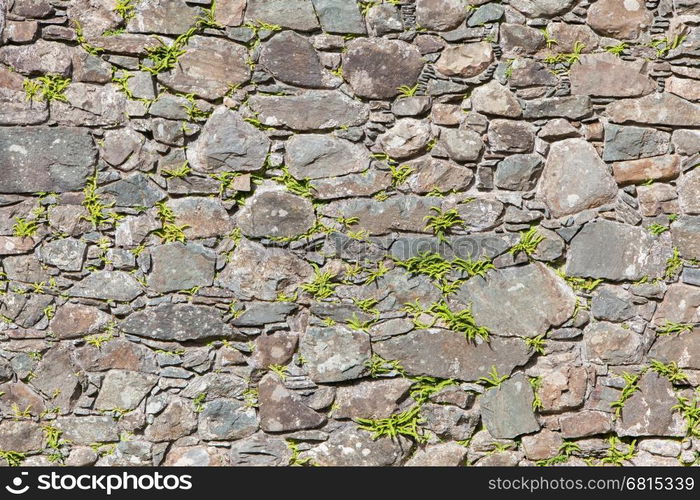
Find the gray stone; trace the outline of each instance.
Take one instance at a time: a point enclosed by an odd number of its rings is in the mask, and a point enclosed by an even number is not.
[[[492,152],[517,153],[527,153],[532,152],[535,140],[535,127],[528,123],[513,120],[495,119],[490,122],[488,133],[489,145]]]
[[[339,387],[336,393],[335,403],[338,407],[333,410],[333,417],[339,419],[350,419],[363,418],[376,419],[387,418],[398,411],[400,402],[406,397],[413,381],[403,378],[395,378],[383,380],[359,382],[353,385]]]
[[[632,297],[631,293],[619,287],[608,285],[604,285],[595,290],[591,303],[591,313],[595,319],[607,321],[620,322],[630,319],[635,315],[635,308],[632,302]]]
[[[285,432],[317,428],[326,422],[325,416],[314,411],[303,403],[300,398],[286,388],[277,375],[267,374],[261,381],[258,386],[260,406],[260,427],[267,432]]]
[[[659,336],[649,352],[649,358],[657,360],[665,363],[676,362],[680,368],[700,369],[700,336],[700,329],[696,328],[690,332],[686,332],[679,335],[673,335]]]
[[[632,394],[626,401],[621,413],[621,418],[618,422],[616,431],[619,436],[662,436],[681,437],[685,436],[685,427],[683,419],[680,413],[674,409],[677,399],[671,383],[665,378],[654,372],[650,371],[643,375],[638,384],[639,389]]]
[[[94,416],[63,417],[59,417],[55,422],[55,426],[62,431],[61,439],[65,439],[76,445],[89,445],[95,443],[103,443],[119,441],[119,433],[117,421],[111,416]]]
[[[310,0],[248,0],[248,4],[245,15],[246,21],[254,23],[261,21],[270,24],[274,24],[297,31],[312,31],[320,26],[314,11],[314,6]]]
[[[696,168],[683,175],[683,176],[678,183],[678,188],[679,204],[683,214],[696,215],[700,214],[700,169]]]
[[[671,224],[671,233],[674,246],[677,246],[682,256],[688,259],[700,259],[700,217],[694,216],[681,216]]]
[[[484,24],[496,22],[504,15],[504,7],[496,3],[488,3],[480,7],[469,17],[467,24],[468,26],[473,27],[483,26]]]
[[[592,109],[590,97],[586,96],[569,96],[565,97],[557,97],[545,98],[526,102],[523,116],[527,119],[558,118],[567,118],[572,120],[576,120],[587,117],[592,113]]]
[[[377,141],[382,150],[392,158],[400,160],[412,157],[425,151],[431,137],[431,131],[429,123],[411,118],[400,118],[392,128],[380,136]]]
[[[236,326],[253,326],[279,322],[283,322],[288,315],[297,308],[296,304],[280,302],[278,303],[251,303],[247,305],[245,310],[242,315],[234,320],[233,323]]]
[[[75,297],[80,297],[128,302],[132,300],[143,293],[143,289],[136,279],[129,273],[122,271],[98,271],[87,276],[71,287],[68,291],[69,295]]]
[[[462,219],[468,221],[468,227],[473,231],[477,230],[479,231],[489,229],[498,225],[498,221],[503,213],[504,204],[497,200],[476,198],[463,204],[458,205],[457,209]]]
[[[97,157],[97,151],[90,135],[86,129],[66,127],[30,127],[2,127],[0,131],[0,151],[5,152],[0,158],[0,193],[19,193],[76,191],[82,189],[93,170]]]
[[[338,326],[329,328],[312,327],[307,330],[301,341],[300,351],[307,363],[306,365],[310,378],[315,382],[320,383],[337,382],[356,379],[364,376],[367,372],[366,364],[371,355],[370,340],[368,334]]]
[[[197,419],[192,408],[191,402],[177,397],[173,397],[164,411],[157,415],[146,429],[144,433],[144,438],[149,441],[158,442],[173,441],[190,434],[197,428]]]
[[[515,367],[523,365],[528,361],[531,354],[522,339],[493,337],[489,343],[473,343],[466,340],[462,334],[447,330],[435,329],[433,330],[417,330],[382,341],[373,342],[373,350],[386,359],[399,361],[409,375],[423,375],[441,378],[453,378],[466,381],[475,381],[484,375],[485,377],[494,365],[500,375],[510,374]],[[431,356],[424,356],[429,351]]]
[[[208,286],[212,284],[214,278],[216,258],[215,252],[200,245],[188,243],[175,242],[150,248],[152,268],[148,276],[148,286],[157,292],[162,293],[180,290],[186,290],[199,286]]]
[[[612,429],[611,415],[605,412],[589,410],[584,410],[579,412],[566,414],[559,418],[559,422],[561,429],[561,434],[565,439],[586,437],[605,434],[609,433]]]
[[[398,5],[392,5],[387,3],[383,3],[372,6],[367,13],[365,17],[369,32],[373,36],[379,37],[391,33],[404,31],[404,24],[401,12]]]
[[[482,416],[485,427],[492,436],[499,439],[511,439],[521,435],[538,431],[540,426],[536,419],[532,406],[534,399],[534,393],[526,376],[521,373],[518,373],[495,388],[490,389],[482,396],[481,403]]]
[[[98,347],[88,344],[76,349],[72,354],[74,362],[84,370],[92,372],[106,371],[112,369],[128,370],[146,373],[158,373],[158,366],[154,352],[143,344],[120,338],[113,338]]]
[[[175,216],[175,225],[186,226],[183,231],[187,239],[195,239],[221,236],[229,233],[233,228],[233,223],[227,211],[220,200],[209,198],[189,196],[190,197],[178,198],[168,200],[168,207],[172,209]]]
[[[516,118],[522,115],[522,109],[515,95],[508,88],[493,80],[487,84],[477,88],[472,92],[471,99],[473,109],[478,112],[484,114],[512,118]]]
[[[618,324],[606,322],[596,322],[588,325],[583,331],[585,347],[588,360],[595,363],[617,365],[638,363],[643,353],[643,344],[641,336],[628,328],[624,328]]]
[[[436,69],[445,76],[454,77],[470,78],[478,75],[486,70],[491,64],[494,59],[493,49],[490,44],[484,42],[458,45],[446,48],[442,53],[436,64]]]
[[[637,280],[645,276],[652,278],[664,276],[666,259],[672,254],[668,240],[656,238],[642,228],[605,220],[600,220],[585,225],[581,231],[572,239],[566,270],[566,275],[614,280]]]
[[[263,44],[260,57],[260,64],[268,70],[277,79],[283,82],[300,87],[315,88],[322,88],[333,87],[329,74],[324,70],[318,55],[310,41],[306,38],[291,31],[283,31]]]
[[[27,421],[15,421],[6,419],[0,422],[0,449],[21,453],[40,450],[43,448],[43,435],[41,427],[38,423]]]
[[[576,303],[576,296],[568,285],[548,267],[538,262],[530,265],[511,267],[489,272],[484,278],[476,277],[468,280],[459,290],[453,299],[466,306],[471,303],[472,312],[478,325],[487,327],[493,334],[507,336],[535,337],[544,333],[551,327],[563,324],[573,313]],[[510,312],[506,315],[500,313],[504,309]]]
[[[515,191],[528,191],[534,189],[544,166],[542,157],[537,154],[515,154],[507,157],[498,164],[495,174],[494,182],[497,187],[504,189]]]
[[[119,409],[130,410],[135,409],[154,386],[157,380],[156,376],[133,371],[119,370],[110,370],[106,374],[95,403],[95,407],[99,410],[108,410]]]
[[[286,143],[285,156],[285,162],[291,174],[298,179],[308,178],[313,179],[344,175],[348,173],[361,172],[368,168],[370,163],[369,151],[360,144],[356,144],[346,140],[336,138],[332,136],[317,134],[305,134],[292,136]]]
[[[96,333],[110,321],[111,316],[95,307],[76,303],[67,303],[57,309],[51,321],[50,326],[51,331],[57,335],[60,339],[78,337],[83,335]]]
[[[576,3],[575,0],[521,0],[513,7],[530,18],[551,17],[558,14],[562,14],[571,8]]]
[[[0,48],[0,62],[22,74],[58,74],[67,77],[71,73],[73,48],[61,43],[40,40],[28,45],[6,45]]]
[[[187,94],[192,93],[205,99],[212,100],[223,97],[228,91],[231,85],[242,84],[248,81],[250,77],[250,70],[246,62],[249,53],[243,46],[222,38],[198,36],[194,36],[189,40],[185,53],[179,58],[174,69],[166,73],[161,73],[158,77],[159,82],[177,91]]]
[[[134,33],[154,33],[170,35],[178,35],[185,32],[193,25],[198,14],[197,10],[187,5],[184,0],[147,0],[134,5],[133,17],[127,25],[127,31]]]
[[[249,237],[286,237],[295,236],[303,233],[311,227],[315,220],[314,209],[310,201],[299,196],[280,190],[259,192],[251,197],[237,215],[238,224],[244,234]]]
[[[409,116],[417,116],[426,113],[431,107],[431,98],[427,96],[410,96],[395,101],[392,105],[391,109],[393,114],[400,117]]]
[[[69,238],[62,238],[45,243],[41,248],[41,258],[44,263],[57,267],[62,270],[69,271],[81,271],[87,246],[83,241]]]
[[[667,323],[672,323],[691,324],[700,323],[700,289],[691,285],[679,283],[669,285],[663,300],[656,309],[653,320],[656,325],[663,325]]]
[[[500,23],[500,45],[504,52],[508,54],[533,54],[545,47],[545,40],[543,34],[538,30],[533,27],[518,24]]]
[[[657,88],[654,80],[648,76],[647,63],[639,61],[626,61],[608,52],[596,54],[585,54],[581,56],[579,63],[572,66],[570,74],[572,94],[608,97],[635,97],[649,94]],[[625,85],[620,85],[620,81],[624,81]]]
[[[589,26],[602,35],[615,38],[630,39],[637,38],[642,31],[651,26],[653,19],[653,14],[646,7],[645,3],[640,0],[600,0],[588,9],[587,22]]]
[[[190,165],[193,170],[207,173],[223,171],[256,171],[263,167],[270,146],[270,142],[266,135],[251,124],[244,121],[239,114],[225,107],[221,106],[214,111],[201,131],[200,136],[192,148],[188,148],[187,156]]]
[[[206,394],[205,401],[211,401],[222,398],[227,399],[239,398],[248,387],[248,383],[243,379],[233,374],[225,373],[210,372],[192,379],[183,390],[181,394],[184,397],[193,399],[202,394]]]
[[[253,434],[258,430],[258,422],[255,409],[247,407],[240,401],[228,399],[217,399],[205,404],[203,410],[198,417],[198,429],[202,440],[235,440],[244,438]]]
[[[165,198],[165,193],[145,175],[140,172],[130,176],[99,188],[97,193],[104,196],[106,202],[113,203],[119,207],[153,207],[155,203]]]
[[[691,156],[700,153],[700,131],[690,130],[674,130],[672,137],[672,142],[676,153]]]
[[[265,247],[257,243],[243,239],[234,251],[228,263],[215,280],[215,284],[231,290],[237,298],[247,300],[254,299],[270,301],[275,300],[280,292],[290,296],[295,292],[299,284],[313,275],[313,270],[309,264],[288,251],[280,248]],[[250,279],[255,274],[255,280]]]
[[[398,88],[404,86],[413,87],[416,83],[424,64],[419,50],[414,46],[402,41],[379,38],[358,38],[349,42],[343,55],[343,75],[356,95],[362,97],[376,99],[390,99],[399,94]]]
[[[417,450],[405,464],[405,466],[424,467],[454,467],[464,465],[468,449],[461,445],[453,442],[454,443],[441,443],[428,445],[423,449]]]
[[[471,129],[463,128],[451,129],[443,129],[440,136],[440,144],[445,150],[449,157],[456,162],[476,162],[480,157],[484,149],[484,143],[480,135]]]
[[[598,207],[614,200],[617,193],[617,184],[591,144],[581,139],[568,139],[552,145],[545,165],[537,192],[537,197],[546,203],[554,217],[559,217],[576,213],[586,209]]]
[[[218,310],[203,306],[187,304],[164,304],[135,312],[129,316],[120,324],[120,328],[123,332],[139,336],[161,340],[189,341],[210,338],[227,338],[232,336],[232,328],[223,322],[222,315]]]
[[[416,0],[416,9],[415,7],[416,22],[420,27],[435,31],[449,31],[454,29],[464,22],[467,15],[467,11],[463,3],[459,0]]]
[[[323,31],[327,33],[350,34],[356,34],[360,35],[366,33],[365,23],[363,17],[360,13],[358,6],[353,3],[342,0],[312,0],[315,11],[318,17]]]
[[[408,453],[411,443],[405,438],[401,436],[395,439],[383,438],[374,440],[371,433],[366,431],[358,431],[354,425],[336,431],[331,435],[330,439],[309,451],[308,456],[312,458],[313,463],[323,466],[364,466],[377,467],[398,465]]]
[[[423,194],[427,193],[437,188],[444,192],[448,192],[452,189],[459,191],[467,189],[471,182],[474,176],[471,170],[465,167],[443,160],[422,158],[407,164],[417,171],[409,177],[406,182],[413,193]],[[472,228],[475,225],[473,219],[470,220]]]
[[[41,392],[46,398],[50,398],[51,405],[60,407],[60,414],[69,413],[81,395],[84,382],[84,376],[73,362],[71,358],[71,349],[64,344],[60,344],[46,352],[36,367],[32,370],[33,376],[30,384]]]
[[[229,458],[231,465],[248,466],[285,466],[289,464],[291,453],[287,443],[283,437],[273,436],[260,432],[252,436],[235,442],[231,446]]]
[[[287,127],[293,130],[304,131],[312,131],[361,125],[367,121],[369,114],[368,106],[352,99],[339,91],[312,90],[299,95],[279,96],[268,96],[254,95],[249,100],[249,105],[264,125],[276,127]],[[298,109],[305,109],[306,113],[299,113]]]
[[[603,160],[607,162],[636,159],[655,156],[664,154],[668,152],[670,135],[669,133],[650,128],[646,128],[630,126],[622,126],[611,124],[605,124],[605,146],[603,152]]]
[[[118,166],[124,164],[129,158],[136,159],[139,154],[145,141],[144,136],[131,129],[126,128],[124,129],[109,130],[105,134],[104,140],[100,149],[102,157],[109,165]]]
[[[332,202],[320,208],[323,214],[332,217],[358,217],[357,229],[364,229],[371,234],[385,234],[392,231],[425,232],[425,222],[424,217],[432,213],[429,207],[438,206],[439,202],[434,198],[409,195],[402,196],[398,195],[383,201],[372,199],[351,199]]]
[[[626,99],[613,102],[607,106],[606,112],[611,122],[623,124],[630,123],[684,127],[695,127],[700,126],[700,105],[688,101],[671,93],[655,93],[647,96],[635,99]]]

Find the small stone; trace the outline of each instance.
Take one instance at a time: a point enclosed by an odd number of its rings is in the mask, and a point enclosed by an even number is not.
[[[165,193],[153,182],[145,175],[140,172],[102,187],[97,190],[98,194],[103,195],[106,202],[113,203],[117,206],[122,207],[153,207],[155,203],[165,198]]]
[[[445,76],[469,78],[476,76],[485,71],[491,64],[494,59],[494,55],[491,45],[485,42],[464,44],[454,47],[450,47],[444,50],[441,55],[436,64],[436,69]]]
[[[553,457],[559,454],[560,447],[564,443],[561,435],[548,429],[543,429],[538,434],[523,436],[521,440],[525,454],[528,459],[533,461],[542,460]]]
[[[99,347],[87,344],[77,349],[73,354],[73,358],[76,364],[87,371],[105,371],[113,369],[136,371],[146,373],[156,373],[158,369],[155,355],[152,350],[140,343],[118,338],[113,338]]]
[[[543,127],[540,130],[537,135],[544,140],[549,141],[553,141],[577,137],[581,135],[579,131],[568,122],[570,121],[560,118],[551,120]]]
[[[398,88],[403,86],[414,87],[424,65],[419,49],[403,41],[380,38],[358,38],[349,42],[343,55],[343,75],[357,96],[374,99],[390,99],[399,94]]]
[[[305,32],[312,31],[320,26],[314,11],[314,6],[309,0],[248,0],[248,4],[245,16],[246,21],[253,23],[261,21],[270,24],[275,24],[285,28]]]
[[[467,189],[473,178],[473,174],[471,170],[456,164],[442,160],[422,158],[408,164],[411,168],[415,168],[416,172],[408,178],[407,183],[412,192],[420,194],[428,193],[437,187],[441,191],[446,192],[452,189],[461,190]],[[473,219],[470,218],[470,226],[474,227]]]
[[[484,426],[493,437],[500,439],[510,439],[539,430],[540,426],[536,420],[532,405],[534,394],[531,386],[526,376],[521,373],[515,375],[498,386],[487,391],[481,398],[481,407]]]
[[[247,407],[240,401],[228,399],[217,399],[205,404],[203,410],[198,417],[198,430],[203,440],[235,440],[244,438],[253,434],[258,430],[258,422],[255,409]]]
[[[415,12],[417,25],[432,31],[449,31],[455,29],[464,22],[467,15],[467,11],[463,3],[459,0],[416,0]]]
[[[490,122],[488,136],[490,149],[495,152],[518,153],[527,153],[531,152],[534,146],[535,138],[535,129],[530,123],[511,120],[495,119]]]
[[[226,26],[240,26],[243,22],[245,9],[247,4],[247,0],[218,0],[216,6],[215,15],[216,13],[216,21]]]
[[[646,128],[630,126],[622,126],[611,124],[605,124],[605,146],[603,152],[603,160],[607,162],[626,160],[631,160],[662,155],[668,152],[670,135],[669,133],[650,128]]]
[[[20,453],[43,449],[43,435],[41,426],[37,423],[29,421],[16,421],[5,419],[0,424],[0,449],[14,451]]]
[[[146,429],[144,433],[145,440],[156,442],[173,441],[194,432],[197,427],[197,418],[192,408],[191,402],[175,396],[170,402],[163,412],[157,415],[152,422]]]
[[[595,290],[591,303],[591,313],[594,318],[607,321],[620,322],[630,319],[635,315],[635,308],[632,302],[633,297],[631,293],[619,287],[608,285],[604,285]]]
[[[87,276],[67,290],[69,295],[75,297],[82,297],[106,300],[112,300],[128,302],[132,300],[143,293],[143,289],[136,279],[129,273],[122,271],[98,271]]]
[[[291,174],[298,179],[316,179],[326,177],[342,176],[349,173],[365,171],[368,167],[371,159],[367,150],[361,145],[345,140],[326,135],[314,134],[305,134],[292,136],[286,143],[285,162]]]
[[[262,168],[269,150],[270,142],[266,135],[249,123],[245,122],[239,114],[225,107],[221,106],[214,111],[203,128],[198,139],[192,148],[188,148],[187,155],[190,167],[194,170],[207,173],[223,171],[255,171]]]
[[[387,418],[399,410],[399,404],[407,395],[412,382],[403,378],[362,382],[352,385],[339,387],[336,394],[335,403],[337,407],[333,412],[333,417],[339,419],[352,419],[361,418],[376,419]]]
[[[51,321],[50,325],[51,331],[58,335],[59,339],[74,338],[89,334],[93,334],[99,332],[111,319],[110,315],[95,307],[74,303],[67,303],[57,309]]]
[[[633,62],[625,61],[610,53],[605,52],[598,54],[588,54],[582,55],[578,64],[573,65],[570,74],[572,94],[611,97],[633,97],[649,94],[656,89],[656,82],[647,75],[647,64],[642,62]],[[626,85],[619,85],[624,80]]]
[[[515,95],[508,88],[493,80],[487,84],[477,88],[473,91],[471,96],[472,106],[474,110],[480,113],[511,118],[516,118],[522,115],[522,109]]]
[[[700,214],[700,169],[696,168],[683,175],[683,176],[678,182],[678,189],[679,203],[682,213],[686,214],[695,215]]]
[[[461,445],[453,442],[454,443],[441,443],[429,445],[422,449],[417,450],[415,454],[405,463],[405,466],[426,467],[454,467],[464,465],[468,449]]]
[[[268,96],[254,95],[249,100],[249,105],[264,125],[276,127],[284,126],[293,130],[304,131],[313,131],[361,125],[367,121],[369,113],[367,105],[357,101],[338,91],[329,91],[317,90],[298,95],[282,96]],[[305,109],[306,113],[298,113],[298,109]]]
[[[614,38],[631,39],[637,38],[644,30],[651,26],[653,19],[653,14],[648,11],[643,0],[600,0],[588,9],[587,24],[601,35]]]
[[[227,234],[233,229],[233,224],[223,204],[217,199],[190,196],[190,197],[170,199],[167,206],[172,209],[175,216],[175,225],[186,226],[183,231],[187,239],[194,239],[215,237]]]
[[[313,88],[321,88],[332,87],[329,76],[322,66],[318,55],[311,43],[308,39],[291,31],[283,31],[263,44],[260,57],[260,64],[270,71],[276,79],[294,86]]]
[[[521,366],[529,360],[531,354],[522,339],[512,338],[493,337],[490,343],[475,344],[465,341],[463,336],[448,330],[435,329],[414,331],[385,340],[373,343],[373,350],[385,359],[398,360],[407,372],[412,375],[423,375],[441,378],[453,378],[465,381],[475,381],[484,375],[485,377],[494,365],[500,375],[510,374],[516,366]],[[425,356],[425,352],[431,352],[430,358]]]
[[[92,139],[86,129],[67,127],[1,127],[0,132],[0,150],[5,152],[0,159],[0,192],[9,193],[58,192],[75,191],[82,189],[93,170],[97,157],[97,152]]]
[[[400,117],[409,116],[418,116],[423,114],[431,108],[431,98],[427,96],[410,96],[395,101],[392,105],[391,109],[393,114]]]
[[[195,22],[198,12],[193,8],[189,6],[182,0],[152,0],[140,3],[134,6],[133,16],[127,25],[127,31],[134,33],[157,33],[169,35],[177,35],[186,32]]]
[[[603,364],[633,364],[639,362],[642,354],[642,339],[640,335],[615,323],[599,322],[589,324],[584,331],[584,338],[588,359],[593,362]]]
[[[589,96],[568,96],[566,97],[557,97],[545,98],[532,101],[527,101],[523,115],[527,119],[556,118],[567,118],[571,120],[577,120],[589,116],[592,112],[591,101]]]
[[[542,157],[537,154],[518,154],[509,156],[499,163],[496,170],[494,181],[497,187],[504,189],[515,191],[528,191],[534,189],[544,166]]]
[[[248,55],[247,50],[243,46],[222,38],[200,36],[195,35],[188,41],[186,52],[178,58],[175,68],[167,73],[158,74],[158,80],[167,86],[185,94],[192,93],[205,99],[212,100],[223,97],[228,91],[231,85],[242,84],[248,81],[250,77],[250,70],[246,62]]]
[[[352,34],[356,34],[360,35],[366,33],[365,23],[357,4],[343,0],[312,0],[314,8],[318,17],[323,31],[327,33]]]
[[[252,365],[262,368],[266,368],[271,365],[280,365],[285,366],[291,361],[297,346],[298,340],[298,334],[281,331],[266,335],[262,335],[256,339],[256,347],[250,360]],[[270,308],[275,304],[265,304],[265,307]],[[282,304],[287,306],[289,312],[289,307],[294,305]],[[251,310],[248,307],[246,314]]]
[[[270,432],[285,432],[317,428],[326,423],[326,418],[302,403],[300,399],[287,389],[276,375],[268,374],[261,381],[258,386],[260,406],[260,426],[263,431]]]
[[[656,310],[654,315],[653,322],[657,325],[663,325],[667,323],[676,323],[689,324],[700,323],[700,289],[694,286],[678,283],[674,283],[669,286],[663,300]]]
[[[427,122],[418,120],[411,118],[403,118],[396,121],[395,126],[378,138],[378,143],[385,153],[391,157],[400,160],[414,156],[424,151],[431,137],[431,131],[430,126]]]
[[[472,14],[469,18],[467,24],[470,27],[475,27],[482,26],[488,23],[492,23],[501,19],[504,13],[504,6],[494,3],[488,3],[480,7],[475,11]]]
[[[700,259],[700,217],[682,216],[671,224],[671,232],[674,245],[678,247],[682,256],[689,259]]]
[[[677,335],[658,336],[654,344],[649,352],[649,358],[657,360],[664,363],[676,362],[680,368],[700,369],[700,352],[698,340],[700,339],[700,329],[696,328],[694,330]]]
[[[674,410],[677,399],[670,381],[656,373],[651,371],[644,374],[638,382],[638,389],[626,401],[621,413],[621,417],[617,425],[617,435],[622,436],[664,436],[681,437],[685,435],[685,427],[683,419],[679,412]]]
[[[159,293],[190,289],[194,287],[208,286],[212,284],[214,278],[216,258],[215,252],[200,245],[188,243],[175,242],[150,248],[152,267],[148,277],[148,286]]]
[[[630,123],[684,127],[693,127],[700,126],[700,105],[692,103],[671,93],[655,93],[641,98],[617,100],[607,106],[606,113],[612,122],[621,124]]]
[[[581,139],[569,139],[552,144],[536,196],[547,204],[553,216],[558,217],[575,213],[590,208],[594,208],[613,201],[617,194],[617,184],[591,144]]]
[[[126,318],[120,325],[120,329],[126,333],[139,336],[161,340],[185,341],[209,338],[227,338],[232,336],[231,328],[222,320],[222,315],[218,310],[203,306],[188,304],[164,304],[135,312]]]
[[[698,90],[698,85],[696,80],[684,78],[679,78],[674,76],[666,80],[665,91],[679,96],[690,101],[696,101],[700,100],[700,90]]]
[[[677,155],[666,155],[656,157],[613,163],[613,174],[618,184],[622,185],[646,182],[650,180],[659,181],[667,181],[676,178],[680,173],[680,157]]]
[[[73,47],[56,42],[51,42],[40,39],[30,45],[6,45],[0,48],[0,62],[22,74],[58,74],[65,77],[70,76],[72,64]]]
[[[68,440],[76,445],[88,445],[96,443],[102,443],[119,441],[119,434],[117,422],[112,416],[80,416],[78,417],[60,417],[55,421],[56,427],[62,431],[61,438]]]
[[[100,148],[103,159],[112,166],[119,166],[126,162],[130,157],[137,157],[140,152],[142,147],[145,142],[145,138],[140,134],[130,129],[118,129],[116,130],[110,130],[105,133],[104,140]]]
[[[579,407],[583,405],[585,400],[588,383],[587,371],[584,367],[570,366],[548,369],[542,374],[541,379],[542,384],[538,392],[541,399],[543,412],[559,412],[565,410],[571,410]]]
[[[665,184],[653,184],[649,186],[641,185],[637,187],[637,197],[639,201],[640,208],[640,212],[643,216],[652,217],[664,213],[678,213],[680,210],[678,204],[678,196],[674,186]]]
[[[120,370],[110,370],[106,374],[94,406],[99,410],[109,410],[118,409],[131,410],[137,407],[154,386],[157,380],[155,376],[132,371]]]
[[[251,197],[237,215],[238,226],[247,237],[289,237],[301,234],[310,228],[315,220],[314,210],[311,203],[308,199],[280,190],[259,192]]]
[[[68,238],[60,238],[62,239],[53,240],[44,244],[41,248],[42,261],[50,265],[57,267],[62,270],[69,271],[81,271],[87,246],[85,243],[79,240]]]
[[[260,432],[252,436],[232,443],[229,457],[231,465],[250,466],[287,466],[291,457],[291,451],[288,447],[288,444],[283,437],[273,436]]]
[[[567,263],[566,275],[606,279],[614,281],[627,280],[633,281],[648,275],[650,279],[663,276],[666,260],[671,254],[670,244],[655,237],[642,228],[605,220],[600,220],[585,225],[581,231],[572,240]]]
[[[471,129],[465,128],[453,129],[442,129],[440,140],[440,146],[444,147],[449,157],[456,162],[476,162],[480,157],[484,149],[484,143],[480,135]]]
[[[317,383],[337,382],[359,378],[366,374],[367,370],[366,364],[369,360],[371,353],[369,337],[366,333],[347,329],[342,327],[324,328],[314,327],[307,330],[301,341],[300,351],[307,363],[306,365],[311,379]]]
[[[561,427],[561,436],[566,439],[586,437],[609,433],[612,429],[611,416],[607,413],[596,411],[585,410],[580,412],[563,415],[559,419],[559,423]]]

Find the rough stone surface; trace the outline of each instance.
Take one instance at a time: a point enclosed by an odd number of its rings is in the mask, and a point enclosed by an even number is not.
[[[524,434],[528,434],[539,430],[540,426],[535,417],[532,407],[534,395],[528,380],[524,375],[519,374],[504,382],[498,387],[486,392],[481,403],[483,420],[486,428],[493,437],[503,439],[511,439]]]
[[[630,39],[637,38],[644,30],[649,28],[653,20],[653,14],[647,10],[645,3],[639,0],[600,0],[588,10],[587,23],[599,34],[615,38]]]
[[[570,75],[573,94],[610,97],[634,97],[648,94],[654,91],[656,87],[655,83],[647,74],[647,63],[627,62],[612,54],[606,52],[601,54],[588,54],[581,56],[580,63],[573,66]],[[624,86],[618,85],[621,80],[626,81]]]
[[[313,208],[310,202],[304,198],[282,191],[270,191],[254,195],[253,197],[239,213],[237,219],[243,233],[249,237],[261,237],[267,235],[277,237],[289,237],[303,233],[310,228],[314,220]]]
[[[492,49],[490,45],[486,43],[472,43],[446,49],[441,55],[436,65],[437,70],[446,76],[451,77],[456,76],[466,78],[477,76],[489,67],[494,58]]]
[[[227,337],[231,335],[231,328],[223,322],[222,315],[215,309],[201,306],[186,304],[166,304],[134,313],[121,323],[120,328],[125,332],[133,335],[162,340],[177,340],[182,341],[216,337]]]
[[[590,208],[594,208],[612,201],[617,193],[617,186],[606,165],[600,158],[592,145],[580,139],[568,139],[552,145],[538,187],[537,196],[547,204],[553,216],[558,217],[572,214]]]
[[[300,351],[308,363],[309,375],[311,379],[318,383],[331,382],[337,382],[359,378],[366,374],[367,370],[366,364],[370,357],[371,352],[369,336],[364,333],[337,327],[330,328],[310,328],[302,339],[300,345]]]
[[[274,375],[268,375],[259,383],[260,419],[260,425],[263,430],[269,432],[276,432],[293,431],[316,428],[325,423],[326,418],[305,405],[285,387],[281,380]]]

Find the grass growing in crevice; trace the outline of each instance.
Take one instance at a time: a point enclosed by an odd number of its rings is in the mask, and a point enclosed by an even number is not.
[[[387,360],[374,352],[372,356],[364,365],[369,369],[369,374],[371,378],[378,378],[387,375],[396,375],[405,376],[405,371],[398,360]]]
[[[657,327],[657,335],[670,335],[675,334],[679,335],[685,333],[690,333],[693,329],[695,325],[688,323],[681,323],[666,321],[663,326]]]
[[[624,443],[616,436],[612,436],[608,439],[609,447],[606,451],[604,456],[601,460],[602,463],[611,465],[622,466],[625,462],[634,458],[636,454],[636,440],[633,440],[629,443]],[[626,445],[626,450],[622,451],[619,449],[621,445]]]
[[[478,379],[476,383],[483,385],[487,388],[497,388],[510,377],[506,375],[501,376],[498,372],[497,367],[493,365],[487,376],[483,376]]]
[[[459,213],[456,209],[452,209],[445,211],[438,207],[431,207],[430,210],[435,212],[435,215],[428,215],[423,218],[427,221],[426,230],[430,230],[440,241],[445,242],[445,233],[451,228],[465,225],[465,221],[461,217]]]
[[[551,466],[566,463],[569,459],[575,453],[580,453],[581,449],[579,445],[574,442],[570,441],[564,441],[560,447],[556,456],[546,459],[535,462],[537,466]]]
[[[514,256],[523,251],[528,257],[535,253],[539,244],[546,238],[539,234],[536,226],[532,226],[529,230],[521,232],[519,242],[512,247],[508,252],[514,255]]]
[[[300,288],[313,296],[315,299],[320,300],[325,299],[333,295],[335,289],[340,283],[333,281],[336,279],[337,275],[329,271],[321,271],[317,265],[313,264],[314,272],[314,277],[312,281],[308,283],[301,284]]]
[[[633,374],[626,372],[622,372],[621,376],[625,383],[618,399],[609,404],[614,411],[614,415],[616,419],[621,417],[622,411],[627,401],[635,392],[639,390],[638,382],[642,374]]]
[[[65,91],[71,83],[71,79],[57,74],[47,74],[34,79],[25,79],[23,85],[26,101],[44,101],[49,102],[53,101],[68,102]]]
[[[158,211],[158,216],[161,222],[161,228],[155,231],[154,234],[161,238],[163,243],[182,242],[186,242],[186,237],[183,230],[190,226],[186,225],[179,225],[175,224],[175,215],[172,209],[163,201],[156,203]]]
[[[686,422],[686,435],[692,437],[700,437],[700,398],[696,389],[695,395],[692,399],[676,395],[678,403],[671,408],[678,411]]]
[[[97,192],[98,187],[97,180],[97,172],[91,178],[89,178],[83,191],[84,199],[82,205],[88,212],[88,216],[81,216],[81,219],[91,222],[94,228],[97,229],[104,224],[114,225],[122,216],[113,211],[108,212],[107,209],[112,208],[116,203],[104,204],[101,197]]]
[[[411,438],[419,443],[425,442],[427,439],[420,424],[424,422],[420,415],[421,405],[417,405],[400,413],[394,414],[389,417],[377,419],[371,419],[357,418],[358,428],[372,433],[372,439],[378,439],[384,437],[396,439],[400,436]]]

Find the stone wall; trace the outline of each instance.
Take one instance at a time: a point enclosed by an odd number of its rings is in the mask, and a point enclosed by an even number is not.
[[[694,463],[700,450],[697,387],[700,381],[700,4],[694,0],[371,0],[137,0],[1,0],[0,16],[0,458],[9,464],[134,465],[514,465],[593,464],[676,465]]]

